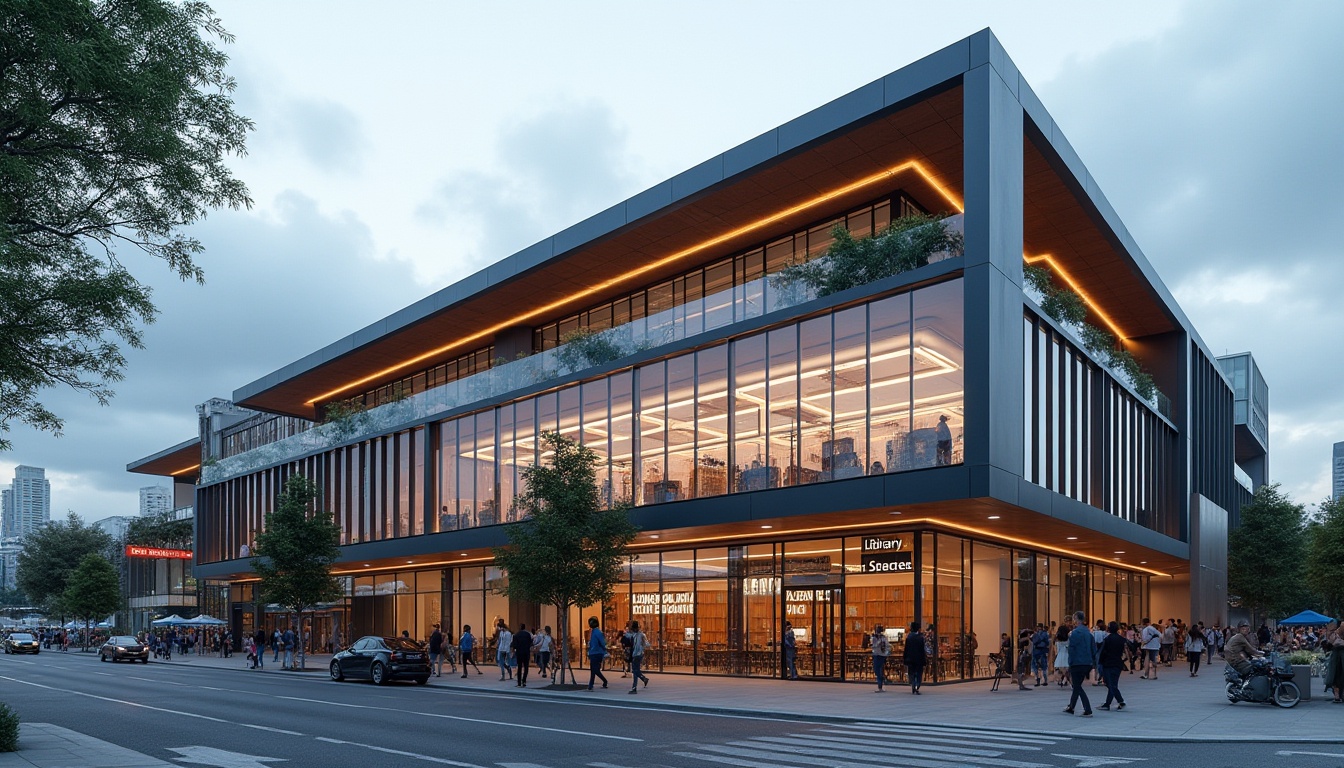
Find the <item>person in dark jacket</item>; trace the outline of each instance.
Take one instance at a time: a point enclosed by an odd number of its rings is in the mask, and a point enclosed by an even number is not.
[[[1113,700],[1118,701],[1117,711],[1125,708],[1126,704],[1118,689],[1118,682],[1124,667],[1127,642],[1120,632],[1119,624],[1112,620],[1107,626],[1107,633],[1100,646],[1098,662],[1107,691],[1106,700],[1099,708],[1108,711]]]
[[[911,686],[913,694],[919,695],[924,669],[927,659],[924,636],[920,631],[920,622],[912,622],[904,645],[903,659]]]
[[[534,637],[526,630],[525,624],[520,624],[518,632],[512,634],[511,645],[517,665],[516,680],[516,687],[527,687],[527,680],[530,668],[531,652]]]
[[[1095,639],[1087,625],[1085,612],[1079,611],[1074,614],[1075,625],[1069,635],[1068,649],[1069,661],[1069,672],[1072,688],[1069,704],[1063,711],[1068,714],[1073,714],[1078,700],[1082,700],[1084,709],[1082,716],[1091,718],[1092,712],[1090,702],[1082,684],[1086,681],[1095,665],[1097,649]]]

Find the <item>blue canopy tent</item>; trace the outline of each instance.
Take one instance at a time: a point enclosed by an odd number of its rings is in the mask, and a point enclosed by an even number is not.
[[[175,614],[170,615],[170,616],[155,620],[151,622],[152,625],[157,627],[170,626],[180,626],[186,623],[187,620]]]
[[[1333,620],[1332,617],[1321,614],[1311,610],[1306,610],[1289,618],[1281,620],[1276,623],[1280,626],[1307,626],[1324,625]]]

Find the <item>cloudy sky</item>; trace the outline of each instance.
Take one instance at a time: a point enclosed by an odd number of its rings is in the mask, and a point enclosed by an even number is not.
[[[61,439],[15,427],[13,452],[0,456],[0,476],[6,483],[16,463],[46,467],[53,486],[53,514],[73,510],[89,520],[136,511],[138,487],[155,481],[125,472],[125,464],[195,435],[195,405],[239,387],[580,219],[984,27],[992,28],[1073,144],[1132,233],[1215,353],[1253,350],[1271,386],[1271,475],[1299,501],[1314,502],[1328,495],[1330,443],[1344,439],[1344,258],[1344,80],[1337,65],[1344,46],[1344,4],[1217,2],[1044,3],[746,2],[480,3],[390,2],[373,15],[367,2],[215,0],[214,7],[237,40],[230,47],[239,110],[257,121],[248,156],[233,163],[256,203],[250,212],[217,212],[199,227],[207,285],[176,283],[161,264],[140,265],[162,311],[109,408],[61,391],[46,399],[68,422]]]

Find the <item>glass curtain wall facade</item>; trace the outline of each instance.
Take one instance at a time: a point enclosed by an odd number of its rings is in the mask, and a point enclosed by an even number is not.
[[[482,411],[347,446],[201,490],[199,557],[203,563],[242,557],[243,544],[251,544],[284,481],[293,472],[318,479],[347,544],[493,525],[517,520],[513,499],[522,489],[522,469],[546,458],[538,453],[540,433],[549,429],[582,441],[600,456],[599,480],[605,499],[644,505],[962,463],[963,448],[963,280],[956,278],[817,316]],[[436,498],[421,499],[427,479]]]
[[[889,661],[888,677],[902,681],[906,675],[899,654],[912,621],[924,628],[932,657],[925,680],[950,682],[992,675],[987,655],[998,650],[1000,638],[1041,622],[1050,625],[1080,609],[1095,619],[1135,623],[1145,616],[1148,578],[1145,574],[1027,550],[1013,549],[940,532],[887,530],[881,533],[801,541],[767,542],[639,554],[628,567],[611,603],[574,609],[570,616],[570,657],[575,660],[587,639],[586,618],[597,617],[613,646],[609,664],[620,667],[617,639],[627,620],[638,620],[651,643],[644,668],[661,672],[766,677],[782,676],[782,624],[792,622],[797,642],[797,671],[804,678],[871,681],[870,634],[881,623],[897,649]],[[533,606],[523,616],[511,615],[511,601],[498,593],[508,576],[496,566],[475,566],[345,577],[346,600],[306,618],[318,649],[331,640],[335,626],[346,643],[368,634],[394,635],[406,629],[418,640],[426,639],[438,621],[455,639],[467,624],[487,648],[495,619],[532,624]],[[559,623],[552,607],[542,607],[539,615],[558,637]],[[283,626],[284,616],[267,612],[263,627]]]

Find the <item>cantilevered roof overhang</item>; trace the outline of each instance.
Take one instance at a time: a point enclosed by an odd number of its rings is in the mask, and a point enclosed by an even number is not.
[[[150,475],[171,477],[177,482],[194,483],[199,473],[201,454],[199,436],[182,442],[174,446],[129,463],[126,468],[128,472]]]
[[[900,189],[933,211],[960,211],[964,175],[962,75],[979,66],[993,66],[1021,99],[1029,127],[1024,144],[1025,254],[1049,254],[1074,276],[1128,339],[1190,326],[1050,118],[990,32],[984,30],[726,152],[474,274],[234,392],[234,403],[263,411],[313,418],[319,403],[360,393],[489,344],[505,328],[540,325]]]

